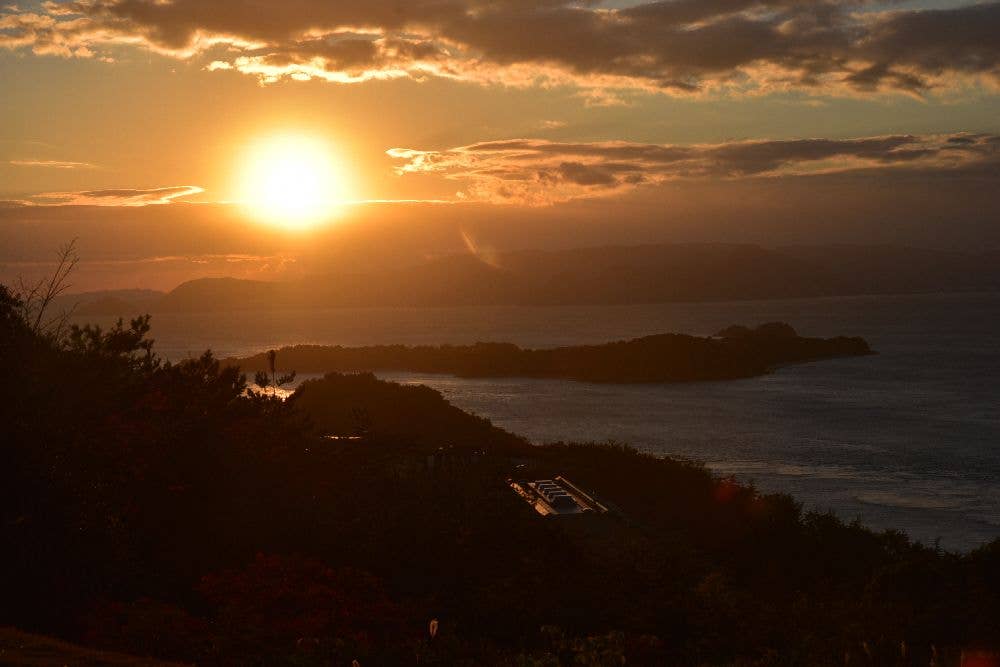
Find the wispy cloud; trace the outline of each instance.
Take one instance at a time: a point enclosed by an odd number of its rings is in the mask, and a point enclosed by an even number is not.
[[[461,199],[506,203],[544,205],[576,198],[609,195],[642,186],[683,179],[735,179],[826,174],[878,169],[882,175],[922,172],[1000,180],[1000,136],[959,134],[922,136],[898,135],[839,140],[819,139],[746,141],[696,145],[674,145],[615,142],[573,143],[531,139],[480,142],[443,151],[425,151],[395,148],[386,153],[403,163],[396,169],[398,174],[433,173],[462,182],[464,188],[457,194]]]
[[[110,206],[140,206],[168,204],[180,198],[190,196],[204,192],[202,187],[186,185],[146,189],[112,189],[70,192],[52,192],[35,195],[30,199],[33,205],[44,205]]]
[[[567,122],[562,120],[554,120],[550,119],[540,121],[537,125],[538,129],[547,130],[552,130],[561,129],[567,127]]]
[[[25,160],[9,160],[8,164],[15,166],[26,167],[35,167],[61,169],[88,169],[97,168],[92,164],[83,162],[52,160],[23,159]]]
[[[39,11],[8,9],[0,15],[0,47],[66,57],[107,57],[111,48],[126,45],[182,59],[203,58],[208,70],[237,70],[268,82],[284,78],[349,83],[378,79],[435,77],[519,86],[570,84],[592,92],[583,98],[590,104],[621,104],[626,98],[609,91],[640,90],[682,95],[713,93],[752,94],[793,88],[821,94],[870,95],[889,91],[918,94],[950,86],[973,85],[997,89],[1000,79],[1000,1],[928,9],[891,9],[863,0],[666,0],[610,9],[598,3],[569,0],[341,0],[290,0],[278,4],[253,0],[214,0],[207,12],[205,0],[80,0],[66,3],[46,2]]]

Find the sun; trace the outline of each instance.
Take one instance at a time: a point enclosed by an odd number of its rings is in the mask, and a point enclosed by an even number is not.
[[[343,172],[334,158],[334,152],[324,140],[313,137],[297,135],[277,135],[259,139],[251,144],[242,157],[238,182],[239,200],[251,216],[264,222],[289,228],[308,228],[329,220],[345,202],[346,184]]]

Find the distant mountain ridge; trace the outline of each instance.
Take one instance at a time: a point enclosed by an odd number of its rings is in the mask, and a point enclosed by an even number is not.
[[[166,293],[161,291],[145,289],[119,289],[67,294],[57,297],[53,304],[54,310],[71,312],[76,316],[101,316],[108,315],[117,316],[138,315],[151,309]]]
[[[306,308],[385,306],[415,306],[622,304],[686,301],[715,301],[873,294],[1000,290],[1000,252],[973,253],[886,246],[790,246],[772,249],[746,244],[664,244],[652,245],[594,247],[565,250],[523,250],[496,254],[484,260],[473,254],[449,255],[376,273],[362,273],[340,268],[299,281],[269,282],[227,278],[205,278],[186,282],[164,295],[137,303],[152,312],[190,312]]]

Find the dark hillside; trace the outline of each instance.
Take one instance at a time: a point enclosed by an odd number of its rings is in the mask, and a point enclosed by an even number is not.
[[[432,450],[444,445],[460,447],[464,449],[489,449],[499,453],[515,454],[530,449],[526,441],[494,426],[487,420],[464,412],[447,402],[439,392],[424,386],[408,386],[380,381],[371,373],[351,374],[328,373],[324,378],[303,382],[290,399],[290,404],[307,413],[318,432],[340,436],[365,437],[379,441],[412,445],[423,450]]]
[[[626,447],[591,445],[526,446],[518,439],[452,407],[435,391],[383,383],[368,375],[327,377],[307,384],[288,402],[250,390],[237,370],[220,365],[210,354],[174,365],[160,360],[152,351],[145,317],[107,330],[77,327],[64,336],[31,326],[19,301],[0,288],[0,363],[7,374],[0,388],[0,545],[0,625],[56,636],[91,647],[203,665],[435,664],[440,665],[819,665],[855,664],[958,667],[977,651],[1000,650],[1000,542],[961,556],[912,542],[897,532],[878,534],[827,515],[804,514],[794,500],[714,477],[699,465],[642,455]],[[544,518],[510,488],[508,479],[526,480],[566,474],[612,509],[608,512]],[[328,439],[356,425],[354,439]]]

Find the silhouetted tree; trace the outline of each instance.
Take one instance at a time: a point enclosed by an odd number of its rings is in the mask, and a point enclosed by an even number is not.
[[[267,371],[258,370],[255,374],[255,384],[274,396],[281,387],[287,384],[294,382],[297,373],[294,370],[287,374],[279,375],[276,364],[277,352],[273,349],[266,352],[267,364]]]

